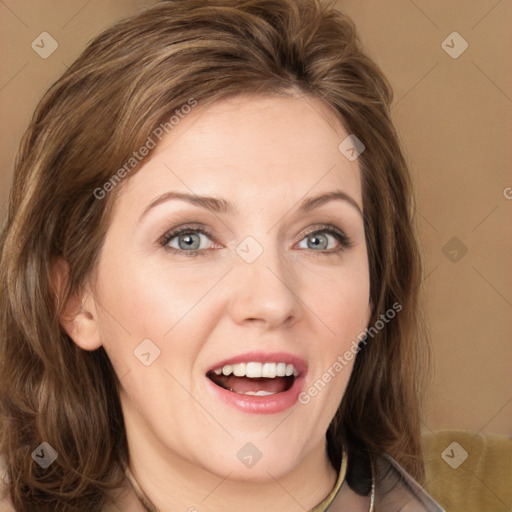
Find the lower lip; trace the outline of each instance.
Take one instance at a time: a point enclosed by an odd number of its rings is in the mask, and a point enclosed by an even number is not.
[[[228,405],[242,412],[254,414],[274,414],[285,411],[290,408],[296,403],[304,385],[304,376],[300,376],[295,379],[291,388],[283,392],[265,396],[244,395],[229,391],[217,385],[207,377],[206,378],[210,387],[218,398]]]

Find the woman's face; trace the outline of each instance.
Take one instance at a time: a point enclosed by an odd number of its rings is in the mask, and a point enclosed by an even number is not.
[[[90,302],[100,341],[111,359],[120,381],[120,393],[132,457],[160,459],[176,464],[197,466],[224,477],[255,480],[281,476],[310,457],[325,455],[325,433],[345,390],[355,360],[344,357],[369,321],[369,272],[363,222],[360,172],[357,160],[349,161],[337,147],[349,134],[319,100],[304,98],[266,98],[245,96],[219,102],[205,110],[199,105],[163,139],[148,162],[123,183],[96,270],[97,281]]]

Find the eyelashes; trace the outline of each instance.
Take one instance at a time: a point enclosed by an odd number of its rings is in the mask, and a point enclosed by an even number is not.
[[[159,243],[167,252],[188,257],[205,256],[213,249],[206,244],[208,247],[202,247],[205,238],[215,242],[214,237],[210,230],[202,226],[184,225],[170,230],[163,235],[159,241]],[[318,250],[310,247],[302,247],[300,248],[317,257],[321,255],[338,255],[353,245],[352,241],[343,231],[336,227],[331,225],[318,225],[313,228],[305,232],[299,242],[299,244],[313,242],[313,246],[323,246],[325,242],[330,246],[330,239],[334,239],[338,243],[338,247],[327,249]],[[169,245],[177,238],[177,248]]]
[[[168,244],[174,239],[188,234],[188,241],[192,238],[190,235],[201,235],[212,240],[213,236],[208,229],[201,227],[181,226],[183,227],[176,228],[166,233],[160,241],[160,244],[169,252],[176,254],[182,254],[189,257],[192,256],[196,256],[200,255],[205,256],[208,250],[208,249],[194,249],[186,250],[172,247]],[[198,244],[190,243],[194,246]]]

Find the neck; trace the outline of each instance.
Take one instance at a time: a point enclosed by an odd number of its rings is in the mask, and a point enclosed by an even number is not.
[[[171,452],[151,449],[148,445],[139,444],[130,448],[131,458],[131,472],[146,495],[160,512],[170,512],[176,510],[192,512],[238,512],[242,510],[249,512],[260,512],[264,510],[268,512],[302,512],[309,510],[325,498],[334,487],[337,473],[329,462],[324,442],[316,447],[290,472],[277,479],[269,475],[268,480],[258,482],[230,479],[229,474],[222,476],[216,475],[197,465],[191,463]]]

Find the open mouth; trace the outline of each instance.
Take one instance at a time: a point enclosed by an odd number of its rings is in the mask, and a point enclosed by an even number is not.
[[[207,373],[207,377],[215,384],[221,388],[241,395],[266,396],[282,393],[289,390],[293,385],[299,373],[293,364],[288,364],[284,362],[246,362],[248,363],[228,364],[210,371]]]

